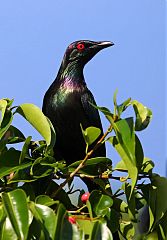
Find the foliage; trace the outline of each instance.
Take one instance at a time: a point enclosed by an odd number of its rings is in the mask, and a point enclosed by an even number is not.
[[[44,115],[38,107],[32,104],[23,104],[17,107],[12,106],[14,100],[6,99],[0,99],[0,106],[1,113],[0,126],[0,237],[1,240],[9,239],[42,239],[88,239],[92,240],[97,239],[102,239],[106,240],[117,239],[115,234],[119,234],[119,239],[165,239],[167,232],[167,204],[166,200],[167,196],[167,179],[158,175],[153,172],[154,164],[151,159],[144,156],[142,145],[136,133],[145,129],[150,123],[152,116],[151,110],[135,100],[128,99],[119,105],[117,104],[116,93],[114,96],[114,112],[104,107],[97,107],[105,116],[108,120],[109,126],[101,139],[96,143],[95,147],[88,152],[88,147],[100,136],[100,130],[94,127],[90,127],[87,129],[81,129],[85,142],[85,160],[78,159],[78,161],[68,166],[63,160],[58,162],[54,157],[53,153],[53,149],[56,139],[56,134],[50,121]],[[27,120],[42,136],[44,140],[36,141],[32,140],[31,136],[25,137],[21,131],[12,125],[12,121],[16,114],[19,114]],[[109,142],[112,148],[116,150],[120,157],[120,161],[114,167],[111,159],[102,157],[95,158],[91,158],[91,154],[104,142]],[[83,201],[84,190],[78,189],[73,191],[74,187],[72,183],[74,177],[87,178],[99,184],[101,190],[95,190],[86,196],[86,200]],[[104,183],[101,179],[111,179],[116,182],[118,187],[117,191],[113,194],[112,187]],[[130,107],[134,110],[134,117],[123,118],[123,112]],[[107,166],[107,170],[99,173],[97,170],[100,164]],[[59,184],[53,179],[63,179],[64,183]],[[71,199],[75,197],[77,204],[72,203]],[[69,188],[68,192],[62,188],[67,185]],[[22,146],[19,151],[17,148],[19,142]],[[77,190],[80,193],[78,198],[75,194]]]

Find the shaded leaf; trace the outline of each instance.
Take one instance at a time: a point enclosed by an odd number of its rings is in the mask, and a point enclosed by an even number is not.
[[[31,162],[27,159],[23,163],[19,165],[20,151],[16,150],[12,148],[7,151],[1,154],[0,157],[0,178],[7,175],[20,169],[24,169],[30,166],[31,166]]]
[[[12,144],[22,142],[26,139],[25,138],[23,134],[20,130],[15,127],[11,125],[10,126],[6,132],[5,133],[2,139],[6,139],[8,144]]]
[[[4,114],[3,120],[2,120],[0,128],[0,140],[9,128],[13,119],[13,115],[11,111],[10,110],[6,110]]]
[[[66,210],[64,206],[62,206],[64,205],[60,203],[58,206],[56,213],[56,222],[55,227],[56,225],[55,235],[55,239],[59,239],[61,235],[61,228],[63,224],[63,220],[64,220],[66,214]]]
[[[19,160],[19,164],[21,164],[24,160],[27,155],[29,156],[29,145],[31,141],[31,138],[33,137],[29,136],[25,141],[25,142],[22,149]]]

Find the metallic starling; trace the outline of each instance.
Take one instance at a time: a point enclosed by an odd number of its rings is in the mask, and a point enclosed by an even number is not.
[[[64,159],[68,165],[76,161],[84,159],[86,145],[82,133],[80,123],[84,129],[93,126],[101,129],[101,134],[99,138],[101,137],[103,133],[102,126],[98,110],[90,104],[96,105],[93,95],[87,87],[84,77],[83,70],[85,65],[102,49],[112,46],[114,44],[109,41],[102,41],[98,42],[85,40],[81,40],[72,43],[68,46],[63,58],[61,65],[56,78],[47,91],[44,97],[42,111],[51,120],[56,132],[56,142],[54,150],[56,160]],[[91,157],[102,157],[106,156],[105,144],[97,149]],[[87,183],[90,181],[84,180],[91,191],[94,188],[93,183]],[[93,144],[90,148],[91,148],[95,145]]]

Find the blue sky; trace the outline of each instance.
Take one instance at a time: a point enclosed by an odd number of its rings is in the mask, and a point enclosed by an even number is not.
[[[154,161],[156,166],[154,171],[162,175],[166,175],[165,130],[165,1],[159,0],[131,0],[123,1],[117,0],[89,1],[74,1],[52,0],[48,1],[40,0],[9,0],[7,1],[0,1],[0,80],[1,87],[0,98],[6,97],[15,99],[15,105],[27,102],[33,103],[41,107],[44,93],[55,78],[65,50],[68,44],[73,41],[81,39],[98,40],[111,40],[116,44],[112,47],[101,51],[85,68],[85,78],[88,85],[95,97],[98,105],[112,108],[112,99],[114,91],[118,88],[118,101],[120,102],[130,97],[139,101],[152,109],[153,113],[153,119],[149,127],[144,131],[138,134],[144,149],[145,155]],[[31,129],[25,121],[18,116],[14,122],[16,126],[22,129],[26,136],[31,135],[38,141],[39,135]],[[112,158],[114,162],[119,159],[116,154],[112,150],[108,148],[108,155]],[[107,128],[107,122],[103,119],[104,130]]]

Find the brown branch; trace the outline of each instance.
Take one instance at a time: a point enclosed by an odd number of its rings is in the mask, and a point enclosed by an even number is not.
[[[60,184],[59,188],[54,192],[53,192],[51,196],[52,198],[56,196],[63,187],[76,175],[81,168],[83,168],[86,162],[91,156],[94,152],[95,151],[96,151],[105,139],[106,137],[112,130],[113,129],[112,124],[111,124],[107,130],[97,143],[92,150],[91,150],[87,153],[85,157],[82,161],[78,166],[70,175],[64,182]]]

